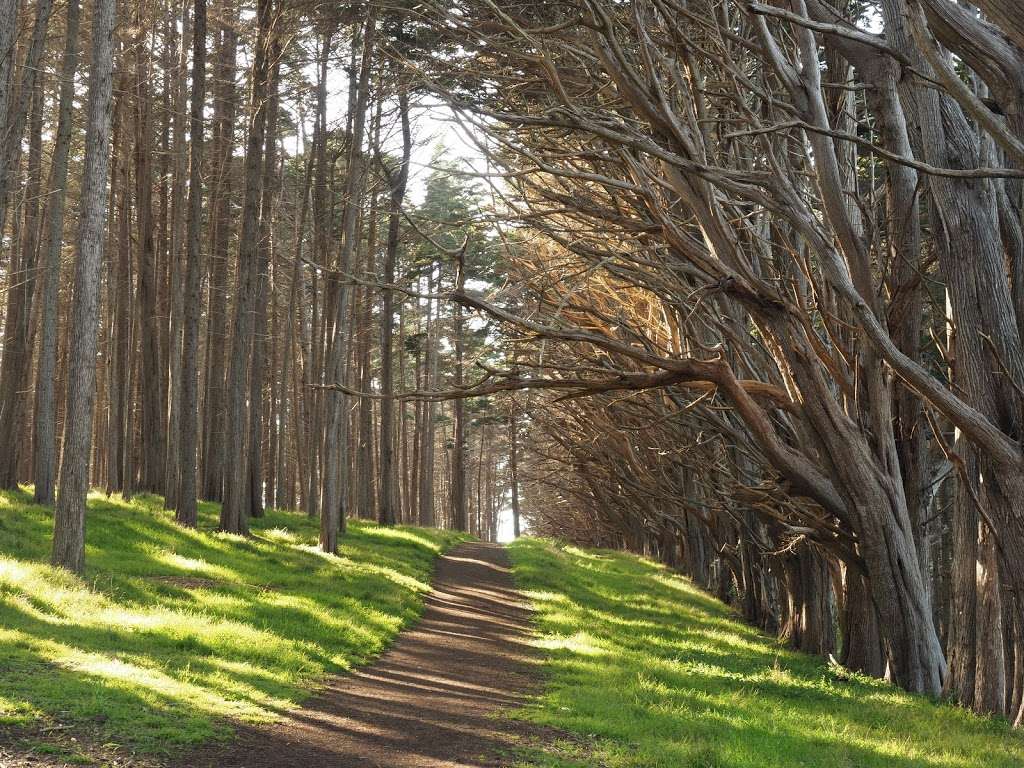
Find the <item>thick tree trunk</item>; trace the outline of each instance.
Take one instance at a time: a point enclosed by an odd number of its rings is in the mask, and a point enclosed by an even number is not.
[[[886,671],[886,661],[878,623],[878,615],[867,586],[859,572],[847,567],[845,571],[845,592],[841,622],[843,634],[841,662],[849,669],[875,677],[883,677]]]
[[[949,670],[943,693],[957,701],[969,706],[974,704],[977,661],[977,587],[979,518],[976,504],[972,498],[978,492],[971,479],[977,477],[977,457],[971,445],[961,444],[960,451],[965,471],[958,485],[951,522],[951,590],[949,632],[946,647]]]

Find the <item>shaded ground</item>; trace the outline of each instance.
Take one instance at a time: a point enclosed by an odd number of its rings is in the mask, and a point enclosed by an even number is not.
[[[267,726],[243,727],[229,744],[207,747],[185,757],[180,764],[192,768],[277,768],[313,766],[320,768],[436,768],[502,766],[513,764],[512,752],[538,735],[536,727],[494,716],[500,709],[518,705],[535,684],[530,662],[529,612],[513,586],[505,550],[499,546],[475,542],[461,545],[439,559],[432,592],[427,598],[423,618],[416,627],[402,634],[395,646],[373,664],[351,675],[332,679],[320,695],[299,710],[283,713],[281,721]]]

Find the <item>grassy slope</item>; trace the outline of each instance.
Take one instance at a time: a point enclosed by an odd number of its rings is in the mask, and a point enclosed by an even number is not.
[[[0,724],[59,734],[65,744],[69,734],[143,753],[160,753],[228,734],[225,716],[260,721],[302,699],[325,673],[347,669],[381,651],[398,630],[418,615],[437,554],[457,536],[423,529],[382,529],[370,524],[352,523],[338,559],[316,552],[317,524],[303,515],[270,511],[265,518],[252,521],[252,539],[215,533],[216,506],[201,505],[199,532],[179,529],[153,496],[127,503],[93,494],[89,506],[85,578],[80,579],[46,566],[51,526],[50,511],[31,505],[25,493],[1,493],[0,498]]]
[[[557,756],[538,757],[530,765],[666,768],[726,767],[907,768],[919,766],[1005,768],[1024,766],[1024,736],[1010,732],[1005,722],[975,718],[965,711],[901,692],[881,682],[867,679],[841,680],[818,659],[791,651],[732,617],[725,606],[655,564],[627,555],[557,547],[549,542],[525,539],[511,547],[517,581],[535,603],[550,679],[546,694],[521,716],[596,740],[594,751],[584,756],[569,745]]]

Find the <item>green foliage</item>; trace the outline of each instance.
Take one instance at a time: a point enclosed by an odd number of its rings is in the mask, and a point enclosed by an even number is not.
[[[28,494],[3,492],[0,499],[0,726],[39,726],[40,721],[58,726],[61,735],[84,734],[143,753],[167,752],[231,733],[226,717],[260,722],[301,701],[326,674],[347,670],[381,652],[400,629],[418,616],[437,554],[458,539],[456,534],[409,528],[388,529],[353,520],[337,557],[324,556],[316,548],[318,522],[300,514],[270,510],[264,518],[251,520],[252,538],[216,533],[217,507],[201,504],[199,531],[178,528],[155,496],[130,501],[91,495],[87,522],[86,575],[82,579],[46,565],[52,521],[49,509],[32,505]]]
[[[683,579],[648,561],[624,554],[562,547],[541,540],[521,539],[511,549],[518,584],[533,601],[550,678],[546,693],[520,716],[585,737],[574,750],[529,757],[528,765],[624,768],[776,768],[802,766],[821,768],[912,768],[1009,768],[1024,765],[1024,738],[999,720],[978,718],[964,710],[905,693],[882,682],[844,673],[840,677],[818,658],[794,652],[731,616],[727,608]]]

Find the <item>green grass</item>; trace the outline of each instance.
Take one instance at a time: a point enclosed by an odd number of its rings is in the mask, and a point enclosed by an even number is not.
[[[587,551],[524,538],[511,547],[517,582],[534,603],[549,685],[536,703],[520,712],[521,717],[574,734],[580,738],[529,757],[528,765],[624,768],[775,768],[801,766],[817,768],[908,768],[912,766],[1004,768],[1024,767],[1024,738],[999,720],[978,718],[961,709],[902,692],[882,682],[863,678],[841,679],[819,659],[789,650],[733,617],[726,607],[685,580],[648,561],[620,553]]]
[[[85,575],[82,579],[46,565],[52,523],[50,510],[33,505],[25,492],[0,493],[0,724],[9,732],[60,733],[60,745],[76,734],[110,748],[145,754],[166,753],[230,734],[230,719],[265,721],[302,700],[326,674],[346,670],[380,653],[400,629],[418,617],[437,555],[459,537],[437,531],[353,523],[343,540],[341,557],[324,556],[316,550],[317,523],[301,514],[269,511],[265,518],[251,521],[252,538],[215,533],[217,506],[201,504],[199,531],[179,529],[156,497],[140,497],[129,503],[95,494],[89,499]],[[61,751],[44,737],[35,743],[39,751]]]

